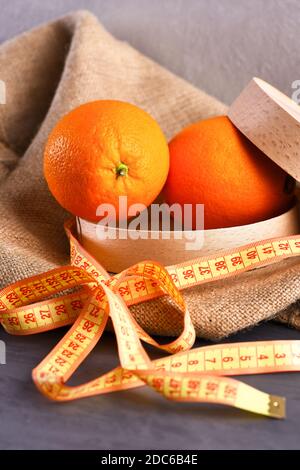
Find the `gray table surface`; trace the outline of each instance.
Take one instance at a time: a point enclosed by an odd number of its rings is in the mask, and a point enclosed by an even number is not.
[[[31,370],[50,350],[63,334],[63,329],[29,337],[11,337],[1,330],[0,337],[7,344],[7,365],[0,365],[0,449],[92,449],[294,449],[300,447],[300,374],[285,374],[245,377],[246,382],[268,392],[286,396],[288,401],[288,418],[284,421],[271,420],[224,407],[171,403],[145,388],[63,404],[49,402],[37,392],[31,380]],[[287,93],[291,94],[291,83],[299,77],[298,27],[300,16],[300,4],[298,0],[192,0],[73,0],[43,2],[37,0],[0,0],[0,42],[31,27],[77,8],[87,8],[96,13],[107,28],[118,37],[127,41],[173,71],[226,102],[230,103],[252,76],[257,75],[273,83]],[[97,376],[117,364],[114,336],[107,334],[102,342],[79,370],[74,380],[79,383]],[[230,342],[269,339],[299,339],[299,332],[273,323],[268,323],[230,338]]]

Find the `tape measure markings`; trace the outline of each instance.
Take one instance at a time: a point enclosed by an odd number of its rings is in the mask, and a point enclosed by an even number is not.
[[[244,343],[217,345],[194,349],[190,349],[195,340],[195,331],[183,298],[178,290],[229,276],[300,254],[300,236],[269,240],[245,246],[217,256],[198,259],[166,268],[150,260],[140,263],[117,275],[111,277],[80,245],[72,233],[72,224],[68,223],[66,230],[70,237],[72,266],[64,267],[16,283],[0,292],[0,319],[7,331],[14,334],[25,334],[51,329],[67,322],[73,322],[72,327],[53,350],[33,371],[33,377],[37,386],[48,398],[61,401],[126,389],[146,384],[166,397],[178,401],[191,401],[221,403],[265,415],[279,418],[284,416],[284,399],[260,391],[227,376],[232,375],[300,370],[300,341]],[[183,330],[180,336],[167,345],[160,345],[139,326],[128,309],[129,305],[162,295],[168,294],[183,314]],[[112,319],[117,339],[121,366],[86,384],[70,388],[64,384],[100,339],[109,317]],[[171,353],[171,355],[152,362],[143,347],[140,339]],[[76,287],[81,286],[81,291],[50,299],[42,300],[51,295]],[[42,301],[33,305],[27,305],[37,301]]]

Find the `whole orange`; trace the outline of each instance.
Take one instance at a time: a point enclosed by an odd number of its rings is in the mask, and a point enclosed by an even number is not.
[[[176,203],[185,204],[204,204],[204,223],[205,229],[210,229],[242,225],[261,221],[280,214],[287,210],[292,204],[293,198],[293,191],[289,186],[290,180],[286,173],[247,139],[231,122],[225,115],[198,122],[186,128],[173,138],[169,144],[170,156],[170,172],[164,190],[166,202],[170,204]],[[193,228],[195,228],[195,212],[193,212]]]
[[[163,187],[167,177],[169,168],[169,154],[167,142],[157,122],[143,110],[129,103],[111,100],[101,100],[87,103],[73,110],[59,121],[49,136],[44,155],[44,174],[50,190],[59,203],[66,209],[75,215],[91,221],[97,221],[96,209],[101,204],[113,204],[118,218],[119,215],[119,196],[127,196],[127,205],[141,203],[147,206],[152,203]]]

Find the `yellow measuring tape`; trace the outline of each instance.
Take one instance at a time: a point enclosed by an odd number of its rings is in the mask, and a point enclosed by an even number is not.
[[[180,290],[234,275],[251,269],[280,261],[285,258],[300,255],[300,236],[269,240],[239,248],[231,252],[223,253],[214,258],[209,257],[197,259],[166,268],[153,261],[144,261],[114,276],[110,276],[105,270],[80,244],[74,234],[74,220],[65,224],[71,247],[71,264],[15,283],[0,291],[0,320],[7,333],[18,335],[32,334],[71,324],[71,328],[58,344],[33,371],[33,380],[40,391],[51,400],[64,401],[147,385],[157,392],[172,400],[217,403],[231,406],[274,418],[283,418],[285,414],[285,398],[267,394],[228,376],[293,371],[300,371],[300,341],[270,341],[216,345],[192,349],[195,339],[195,331]],[[161,296],[169,295],[183,315],[183,330],[179,337],[167,344],[160,345],[140,327],[131,314],[128,306]],[[120,366],[96,379],[79,386],[69,387],[66,382],[94,347],[101,337],[109,317],[112,321],[117,338]],[[171,354],[152,362],[142,345],[141,340]],[[61,292],[71,290],[68,294],[57,296]]]

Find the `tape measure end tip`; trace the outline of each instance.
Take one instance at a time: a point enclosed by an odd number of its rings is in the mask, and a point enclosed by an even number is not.
[[[277,419],[284,419],[286,416],[286,401],[284,397],[283,397],[271,395],[269,397],[269,413],[270,417]]]

